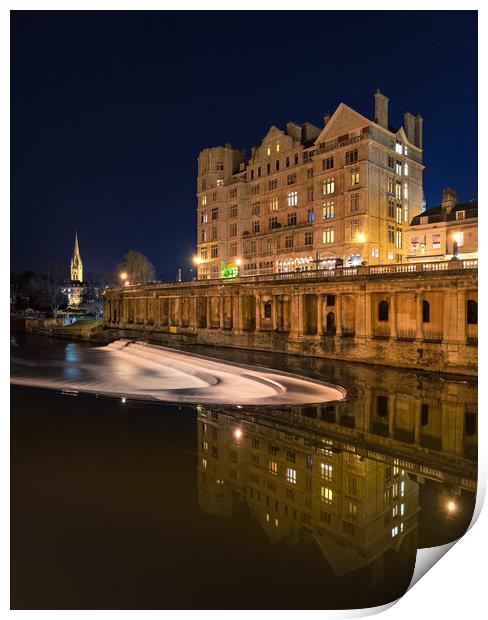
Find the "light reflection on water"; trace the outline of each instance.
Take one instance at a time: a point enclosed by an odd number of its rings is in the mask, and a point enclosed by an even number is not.
[[[476,388],[473,383],[364,366],[257,354],[222,351],[224,355],[246,362],[274,365],[346,385],[350,396],[345,403],[321,406],[266,409],[247,407],[179,407],[81,396],[75,399],[44,391],[14,388],[12,406],[12,515],[13,601],[43,608],[235,608],[344,608],[379,605],[400,596],[410,581],[417,548],[444,544],[461,536],[470,522],[476,492],[477,418]],[[14,355],[38,355],[42,348],[49,360],[67,359],[66,344],[32,340]],[[82,356],[84,345],[76,345],[68,355]],[[101,587],[110,574],[110,588]]]

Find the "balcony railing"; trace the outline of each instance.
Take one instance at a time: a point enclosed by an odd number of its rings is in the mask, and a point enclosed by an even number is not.
[[[159,287],[174,288],[200,286],[223,285],[229,283],[268,282],[275,282],[295,280],[332,280],[355,277],[379,277],[387,275],[396,276],[415,274],[426,274],[440,272],[478,271],[478,259],[458,260],[440,261],[425,263],[405,263],[389,265],[381,265],[346,267],[340,267],[333,269],[323,269],[303,271],[295,271],[279,273],[266,273],[251,275],[241,275],[234,278],[219,278],[177,282],[156,282],[120,287],[121,291],[128,292],[152,285]],[[301,251],[307,249],[307,246],[289,248],[289,251]]]

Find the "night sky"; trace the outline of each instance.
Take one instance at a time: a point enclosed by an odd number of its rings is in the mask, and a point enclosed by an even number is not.
[[[68,267],[77,227],[85,271],[112,272],[126,250],[143,251],[155,265],[159,279],[175,279],[178,267],[189,268],[195,250],[196,228],[196,159],[201,148],[227,143],[248,150],[263,138],[272,124],[284,128],[287,120],[306,121],[322,126],[324,113],[335,110],[341,100],[372,119],[374,92],[378,86],[390,99],[390,123],[400,125],[407,110],[424,116],[424,186],[428,208],[439,203],[442,187],[454,186],[461,201],[477,197],[477,18],[475,12],[39,12],[12,12],[11,17],[11,269],[40,271],[50,261]]]

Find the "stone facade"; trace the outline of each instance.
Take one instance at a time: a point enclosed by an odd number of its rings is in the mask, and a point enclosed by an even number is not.
[[[454,261],[344,268],[325,272],[286,273],[219,280],[133,286],[107,290],[105,294],[105,322],[114,331],[114,335],[147,338],[162,342],[180,341],[306,355],[449,372],[477,373],[477,261]]]
[[[388,122],[388,99],[378,91],[375,96],[375,120],[370,120],[341,102],[334,114],[325,115],[322,129],[311,124],[288,123],[285,131],[272,126],[258,147],[252,147],[250,159],[229,145],[204,149],[198,158],[197,209],[198,232],[196,261],[199,279],[232,276],[239,272],[244,275],[302,271],[328,268],[335,265],[384,264],[402,262],[405,254],[403,234],[405,226],[422,210],[422,118],[406,112],[403,127],[394,130]]]
[[[455,191],[447,187],[443,192],[443,197],[441,205],[430,209],[412,219],[410,226],[405,229],[405,241],[406,259],[410,262],[422,262],[434,260],[449,260],[456,256],[461,260],[478,259],[478,204],[476,200],[458,204]]]

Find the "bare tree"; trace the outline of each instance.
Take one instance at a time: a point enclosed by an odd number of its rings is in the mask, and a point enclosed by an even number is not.
[[[127,281],[131,284],[135,284],[144,283],[155,279],[155,268],[148,258],[138,251],[130,251],[123,256],[123,261],[118,266],[119,277]]]
[[[65,301],[65,296],[63,292],[64,272],[62,268],[57,264],[52,263],[47,266],[44,274],[35,277],[34,285],[41,302],[47,305],[51,310],[53,317],[57,318],[59,310]]]

